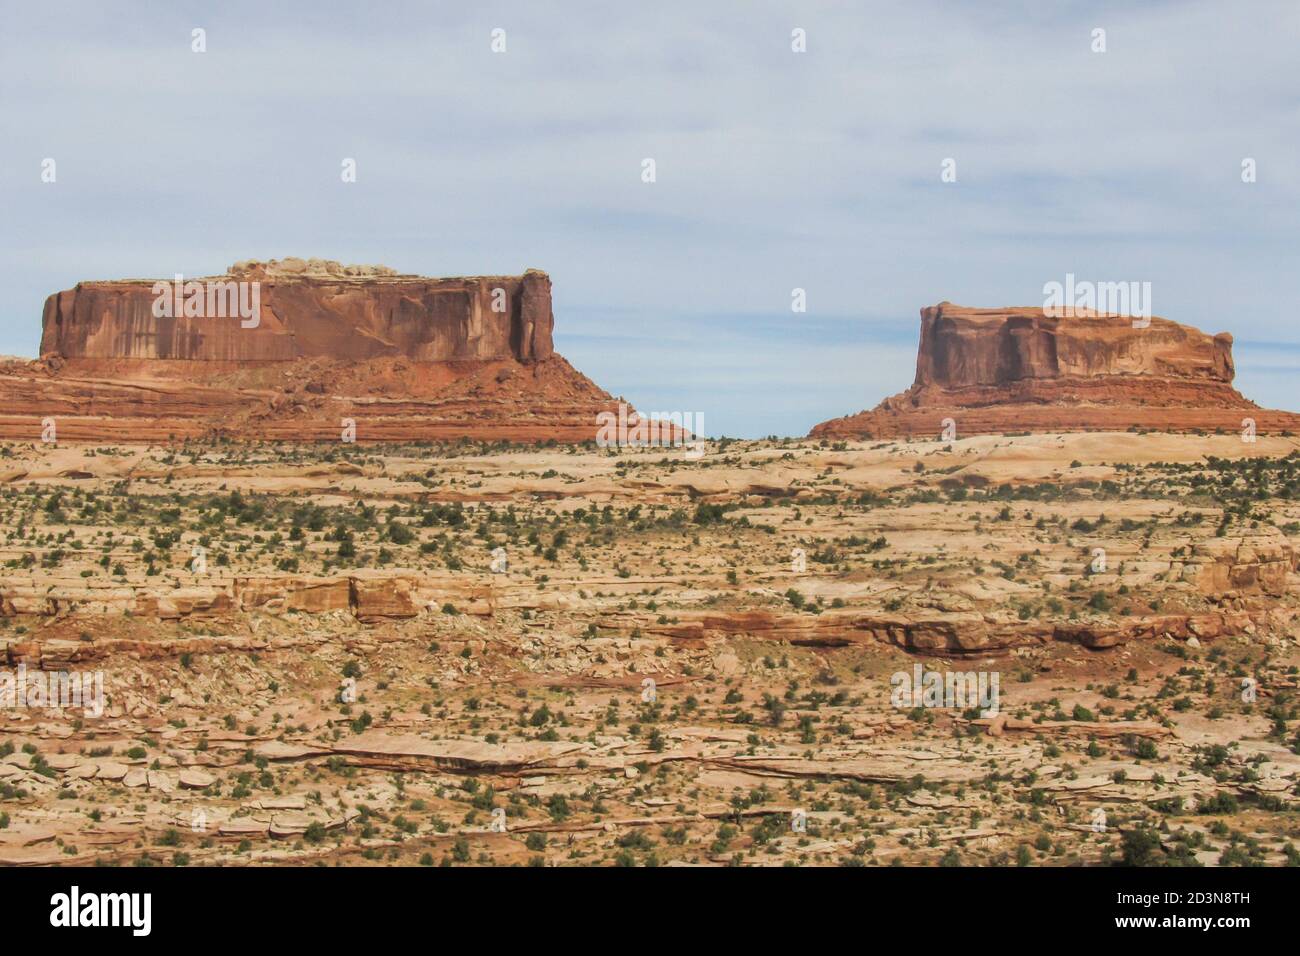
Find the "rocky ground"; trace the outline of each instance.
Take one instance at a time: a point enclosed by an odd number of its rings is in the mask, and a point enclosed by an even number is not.
[[[1297,853],[1300,439],[1133,433],[900,442],[713,442],[698,460],[677,449],[512,448],[458,445],[0,445],[0,641],[10,674],[102,674],[103,710],[12,697],[0,710],[0,862],[11,864],[1037,865],[1297,863]],[[898,699],[895,674],[914,675],[996,677],[998,700]]]

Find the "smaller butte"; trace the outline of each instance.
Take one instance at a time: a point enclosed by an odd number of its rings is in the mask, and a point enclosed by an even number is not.
[[[1158,317],[1137,324],[1128,316],[1086,313],[1058,318],[1034,307],[977,309],[945,302],[922,309],[915,382],[905,391],[885,399],[875,408],[814,426],[809,437],[866,439],[934,436],[942,433],[945,419],[951,419],[959,436],[1018,432],[1121,431],[1239,431],[1249,419],[1258,433],[1300,432],[1300,414],[1262,409],[1234,389],[1233,337],[1226,332],[1211,336],[1195,328]]]

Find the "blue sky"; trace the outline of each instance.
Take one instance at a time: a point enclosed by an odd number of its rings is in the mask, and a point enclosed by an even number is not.
[[[318,256],[440,276],[545,269],[554,277],[557,348],[600,385],[645,409],[701,412],[712,435],[802,434],[820,420],[869,407],[912,382],[919,308],[943,300],[982,306],[1042,303],[1042,285],[1070,273],[1100,281],[1150,280],[1155,314],[1237,337],[1238,387],[1261,404],[1300,410],[1300,334],[1294,311],[1300,277],[1300,3],[909,2],[860,4],[740,2],[572,3],[24,3],[0,1],[0,353],[35,355],[44,296],[84,279],[210,274],[241,258]],[[790,313],[791,288],[807,289],[808,313]],[[340,182],[342,158],[357,159],[358,182]],[[57,183],[39,181],[43,158],[57,160]],[[193,28],[207,30],[207,53],[190,52]],[[807,53],[790,52],[793,28],[807,30]],[[640,181],[642,158],[656,159],[657,183]],[[1241,182],[1242,158],[1256,159],[1258,182]],[[491,30],[505,29],[507,53],[490,52]],[[940,182],[941,162],[956,159],[957,183]],[[1092,30],[1106,30],[1106,53],[1092,53]]]

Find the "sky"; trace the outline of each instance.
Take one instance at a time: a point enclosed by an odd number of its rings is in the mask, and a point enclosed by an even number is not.
[[[702,414],[705,434],[745,437],[805,434],[816,422],[868,408],[912,383],[920,308],[944,300],[972,306],[1039,305],[1051,280],[1150,281],[1154,314],[1236,338],[1237,387],[1264,406],[1300,410],[1300,288],[1300,2],[931,2],[863,3],[673,0],[628,4],[574,2],[376,3],[0,2],[0,354],[37,355],[43,299],[82,280],[216,274],[238,259],[312,256],[430,275],[503,274],[541,267],[553,278],[556,349],[600,385],[644,410]],[[807,312],[792,312],[792,289],[805,289]],[[343,183],[341,164],[355,159],[356,182]],[[193,53],[193,30],[205,30],[206,52]],[[955,160],[956,182],[941,181],[944,160]],[[804,30],[807,52],[792,51],[793,30]],[[53,158],[56,181],[42,182],[42,161]],[[1255,160],[1255,182],[1241,181],[1245,158]],[[643,182],[643,159],[655,160],[655,182]],[[505,53],[491,49],[496,29],[504,31]]]

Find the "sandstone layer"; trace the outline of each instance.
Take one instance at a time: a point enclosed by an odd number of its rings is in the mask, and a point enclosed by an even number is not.
[[[554,352],[550,278],[536,269],[517,276],[434,278],[399,274],[383,266],[345,266],[319,259],[237,263],[223,276],[194,279],[85,282],[46,299],[39,361],[0,363],[0,438],[41,438],[45,419],[53,419],[58,438],[82,440],[151,441],[202,436],[289,440],[339,439],[346,418],[355,423],[356,440],[432,440],[464,437],[489,440],[592,440],[598,412],[617,408],[613,399]]]
[[[1040,431],[1069,431],[1146,429],[1168,431],[1219,430],[1241,431],[1249,418],[1258,432],[1300,431],[1300,414],[1261,409],[1233,388],[1232,336],[1225,332],[1214,335],[1157,316],[1145,321],[1125,316],[1085,313],[1058,317],[1032,307],[973,309],[945,302],[923,309],[915,381],[907,391],[883,400],[875,409],[821,423],[810,432],[813,437],[860,438],[939,435],[950,417],[958,434]]]
[[[186,280],[206,287],[211,283],[258,283],[260,311],[255,327],[232,315],[156,316],[154,303],[173,283],[144,280],[88,282],[50,296],[44,307],[41,355],[59,357],[86,371],[94,371],[97,360],[132,359],[229,363],[283,362],[306,358],[357,360],[399,357],[421,362],[513,360],[521,362],[543,361],[552,355],[551,283],[547,275],[533,269],[520,276],[429,278],[373,272],[287,271],[276,263],[237,263],[226,276]]]

